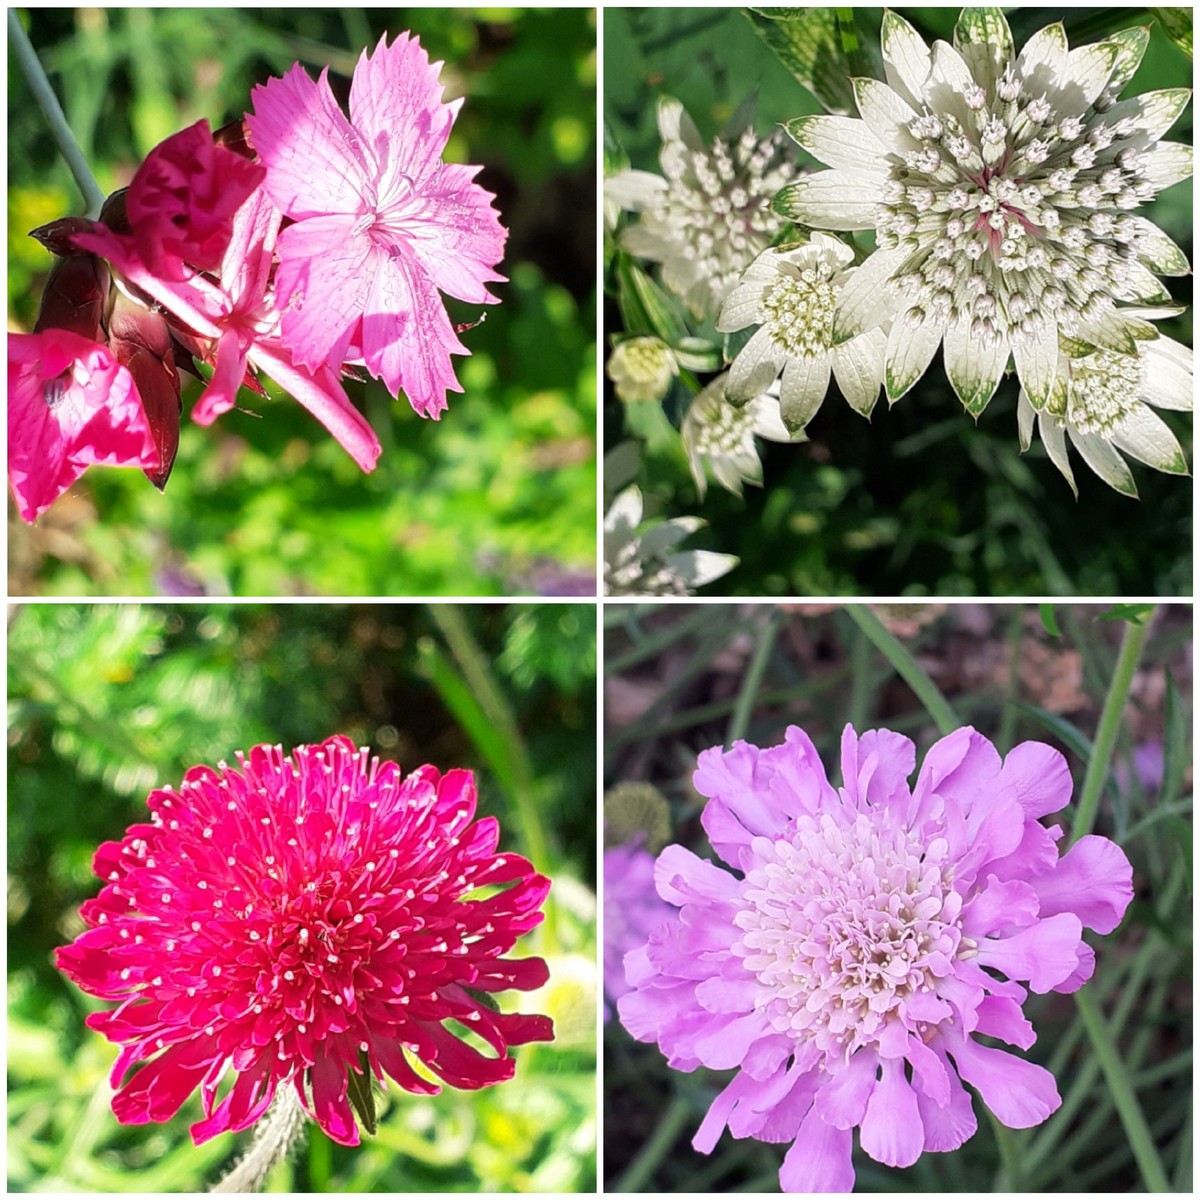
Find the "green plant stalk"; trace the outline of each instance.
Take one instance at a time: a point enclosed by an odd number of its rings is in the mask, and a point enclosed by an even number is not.
[[[779,628],[779,609],[771,609],[766,622],[761,630],[754,654],[742,682],[735,709],[729,724],[726,741],[729,746],[745,736]]]
[[[1089,1037],[1148,1191],[1168,1193],[1171,1189],[1152,1137],[1124,1066],[1112,1040],[1110,1032],[1086,987],[1076,993],[1076,1005]]]
[[[846,611],[921,701],[942,735],[947,735],[959,727],[960,723],[953,710],[932,680],[902,643],[889,631],[868,607],[861,605],[848,605]]]
[[[1140,624],[1127,623],[1122,643],[1102,711],[1092,754],[1089,758],[1079,803],[1071,831],[1072,843],[1091,832],[1094,823],[1099,802],[1129,691],[1153,617],[1153,614]]]
[[[44,116],[60,152],[70,169],[87,207],[87,215],[94,219],[99,216],[105,197],[96,181],[76,140],[42,66],[22,26],[14,8],[8,8],[8,25],[10,45],[14,50],[30,89]]]
[[[546,869],[551,861],[541,819],[534,800],[534,780],[526,748],[510,706],[500,690],[484,657],[471,635],[459,610],[453,605],[435,604],[430,606],[430,611],[444,638],[448,647],[480,705],[508,746],[512,783],[512,798],[520,814],[523,834],[535,868]]]
[[[612,1190],[619,1192],[640,1192],[672,1145],[689,1117],[690,1107],[684,1098],[676,1096],[659,1121],[650,1137],[643,1145],[634,1159],[617,1180]]]

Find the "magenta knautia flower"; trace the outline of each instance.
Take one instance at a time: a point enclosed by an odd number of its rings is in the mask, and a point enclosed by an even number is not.
[[[623,960],[628,952],[642,946],[659,924],[674,915],[674,909],[660,898],[655,889],[654,856],[636,841],[606,849],[603,856],[604,902],[603,964],[605,1001],[604,1020],[608,1021],[611,1015],[610,1002],[614,1003],[630,989],[625,979]]]
[[[499,826],[493,817],[475,821],[476,789],[471,771],[423,767],[409,776],[339,736],[285,755],[280,747],[257,746],[231,766],[191,768],[180,789],[162,788],[149,796],[151,819],[98,849],[93,868],[107,884],[80,912],[90,928],[57,954],[57,964],[83,991],[121,1004],[88,1017],[87,1024],[123,1047],[112,1072],[115,1087],[133,1064],[145,1063],[116,1093],[112,1108],[120,1121],[133,1124],[170,1119],[198,1085],[206,1118],[191,1127],[197,1145],[224,1131],[244,1129],[263,1115],[279,1087],[292,1088],[305,1108],[333,1140],[353,1146],[360,1140],[348,1097],[349,1073],[389,1076],[408,1092],[435,1094],[439,1087],[413,1069],[410,1056],[451,1086],[473,1089],[511,1079],[515,1068],[507,1047],[554,1037],[549,1017],[498,1012],[478,994],[539,988],[548,978],[544,959],[506,959],[520,935],[538,925],[550,882],[519,855],[497,853]],[[495,1053],[483,1054],[442,1024],[451,1018],[479,1036]],[[218,1087],[227,1075],[231,1085],[218,1103]]]
[[[809,737],[793,726],[782,745],[763,750],[742,742],[701,753],[694,784],[709,799],[702,820],[714,848],[736,875],[676,845],[665,848],[656,865],[658,891],[681,911],[625,961],[631,991],[618,1004],[622,1022],[638,1040],[657,1041],[674,1069],[739,1069],[712,1105],[692,1144],[709,1153],[727,1124],[734,1136],[791,1143],[779,1176],[786,1192],[851,1191],[852,1130],[858,1127],[862,1151],[890,1167],[911,1166],[923,1151],[953,1151],[975,1132],[976,1120],[964,1082],[973,1086],[1001,1123],[1018,1129],[1040,1124],[1061,1104],[1053,1076],[1042,1067],[975,1040],[983,1034],[1027,1050],[1036,1036],[1021,1007],[1028,992],[1076,991],[1093,973],[1094,953],[1080,938],[1084,926],[1105,934],[1118,925],[1132,896],[1131,866],[1120,848],[1103,837],[1085,836],[1059,857],[1060,828],[1038,820],[1066,806],[1073,786],[1063,755],[1039,742],[1019,744],[1003,761],[988,740],[966,727],[932,746],[910,791],[916,753],[909,739],[885,730],[842,734],[843,788],[832,788]]]
[[[457,338],[438,290],[471,303],[495,303],[485,284],[504,279],[491,269],[501,260],[506,234],[491,203],[493,196],[473,181],[480,168],[444,163],[441,158],[462,100],[441,103],[440,62],[432,64],[416,38],[405,32],[389,47],[384,36],[371,56],[364,52],[354,70],[347,119],[333,98],[325,71],[315,84],[300,65],[253,91],[254,114],[246,116],[254,149],[267,170],[266,188],[275,204],[294,222],[279,236],[277,287],[285,337],[301,364],[314,367],[360,361],[396,395],[403,389],[417,413],[437,418],[446,407],[446,390],[461,391],[449,356],[469,353]]]

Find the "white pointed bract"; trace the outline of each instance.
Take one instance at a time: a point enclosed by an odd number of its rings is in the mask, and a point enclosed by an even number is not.
[[[1174,434],[1150,407],[1191,412],[1194,408],[1192,350],[1169,338],[1139,342],[1139,353],[1133,356],[1080,346],[1081,354],[1062,355],[1058,372],[1061,382],[1043,408],[1037,412],[1025,390],[1020,393],[1018,412],[1022,449],[1029,449],[1035,416],[1048,455],[1075,490],[1075,484],[1067,455],[1067,438],[1098,477],[1122,493],[1136,498],[1138,490],[1122,453],[1166,473],[1187,475],[1187,459]]]
[[[682,298],[694,317],[712,318],[744,268],[788,225],[786,220],[770,210],[771,197],[800,174],[794,163],[785,160],[784,140],[778,133],[762,139],[749,127],[727,142],[719,139],[706,148],[693,123],[677,101],[665,99],[659,104],[659,126],[663,144],[660,156],[663,176],[643,171],[624,171],[605,182],[606,199],[641,216],[621,234],[622,245],[633,254],[662,264],[662,283]]]
[[[726,399],[726,385],[729,377],[727,373],[717,377],[695,397],[682,424],[681,436],[700,498],[704,498],[707,488],[706,465],[711,468],[719,485],[740,496],[744,482],[762,485],[762,466],[755,441],[756,435],[779,443],[793,440],[780,415],[778,386],[774,386],[743,405],[734,405]]]
[[[627,339],[618,343],[613,349],[606,366],[606,374],[613,383],[618,398],[627,403],[645,403],[661,401],[666,395],[679,371],[679,365],[669,346],[657,337],[642,336]]]
[[[616,496],[604,519],[604,594],[612,596],[667,595],[692,595],[695,590],[732,570],[739,560],[736,556],[701,550],[677,551],[676,546],[706,523],[697,517],[682,517],[653,524],[639,535],[638,530],[643,523],[643,501],[639,487],[630,486]]]
[[[807,244],[786,250],[769,249],[755,259],[724,303],[716,327],[723,332],[736,332],[755,324],[759,327],[733,361],[726,390],[735,403],[765,391],[782,373],[780,396],[782,418],[789,431],[798,432],[810,422],[824,399],[832,373],[850,405],[864,415],[869,415],[882,387],[886,332],[875,327],[839,345],[834,339],[835,312],[854,290],[853,251],[838,239],[816,232]]]
[[[1117,102],[1140,61],[1149,36],[1144,29],[1124,30],[1103,41],[1070,51],[1061,23],[1047,26],[1017,54],[1000,8],[963,9],[951,45],[938,40],[931,49],[907,21],[888,10],[881,33],[887,81],[855,80],[860,120],[829,116],[799,117],[785,126],[798,143],[831,168],[794,183],[777,198],[775,207],[800,224],[829,230],[874,230],[877,245],[834,320],[833,341],[842,342],[895,316],[886,350],[886,388],[893,402],[918,380],[942,344],[948,378],[968,410],[977,415],[992,397],[1011,355],[1032,407],[1043,408],[1059,385],[1059,334],[1119,355],[1137,355],[1135,338],[1114,303],[1156,304],[1168,299],[1155,275],[1187,274],[1188,260],[1166,235],[1132,211],[1193,172],[1191,147],[1158,141],[1188,104],[1187,89],[1164,90]]]

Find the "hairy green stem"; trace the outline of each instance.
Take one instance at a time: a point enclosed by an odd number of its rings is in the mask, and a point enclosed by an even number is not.
[[[44,116],[60,152],[70,169],[87,207],[87,215],[93,218],[98,217],[105,199],[77,142],[37,55],[25,32],[15,9],[8,8],[8,28],[10,45],[15,52],[30,89]]]
[[[242,1193],[259,1191],[272,1168],[285,1158],[305,1129],[306,1117],[293,1086],[287,1085],[278,1091],[270,1109],[257,1125],[250,1145],[243,1157],[210,1191],[214,1193]]]
[[[1111,1033],[1092,997],[1089,989],[1085,987],[1075,994],[1076,1006],[1089,1037],[1148,1191],[1168,1193],[1171,1189],[1148,1126],[1123,1063],[1112,1040]]]
[[[1127,622],[1122,643],[1104,704],[1091,755],[1088,761],[1079,804],[1071,831],[1072,843],[1090,832],[1094,823],[1102,790],[1107,777],[1109,765],[1132,680],[1153,618],[1151,613],[1140,624]]]
[[[907,649],[882,623],[868,607],[861,605],[848,605],[846,612],[910,687],[924,706],[944,737],[959,727],[960,723],[953,710],[933,681]]]

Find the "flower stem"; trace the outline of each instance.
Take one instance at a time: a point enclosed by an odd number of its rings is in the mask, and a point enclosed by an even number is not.
[[[285,1085],[278,1093],[269,1111],[256,1128],[252,1141],[246,1153],[233,1169],[209,1190],[214,1193],[235,1193],[258,1192],[272,1168],[285,1158],[304,1130],[307,1119],[292,1085]]]
[[[1130,622],[1126,624],[1124,636],[1103,708],[1093,747],[1087,766],[1079,804],[1071,831],[1072,843],[1092,830],[1128,694],[1153,615],[1149,614],[1141,623]]]
[[[44,70],[22,26],[14,8],[8,8],[9,39],[34,97],[42,111],[60,151],[71,171],[87,206],[87,215],[94,219],[99,216],[105,197],[94,177],[67,121],[57,97],[52,89]]]
[[[1085,987],[1075,994],[1076,1006],[1089,1037],[1148,1191],[1168,1193],[1171,1189],[1152,1137],[1123,1063],[1113,1043],[1109,1029],[1093,1000],[1089,989]]]
[[[876,615],[865,605],[848,605],[845,610],[918,697],[944,737],[959,727],[960,722],[953,710],[933,681],[899,640],[889,632]]]
[[[735,708],[729,726],[726,740],[728,745],[744,737],[761,687],[763,678],[779,627],[778,609],[771,609],[763,626],[750,664],[744,677]]]

